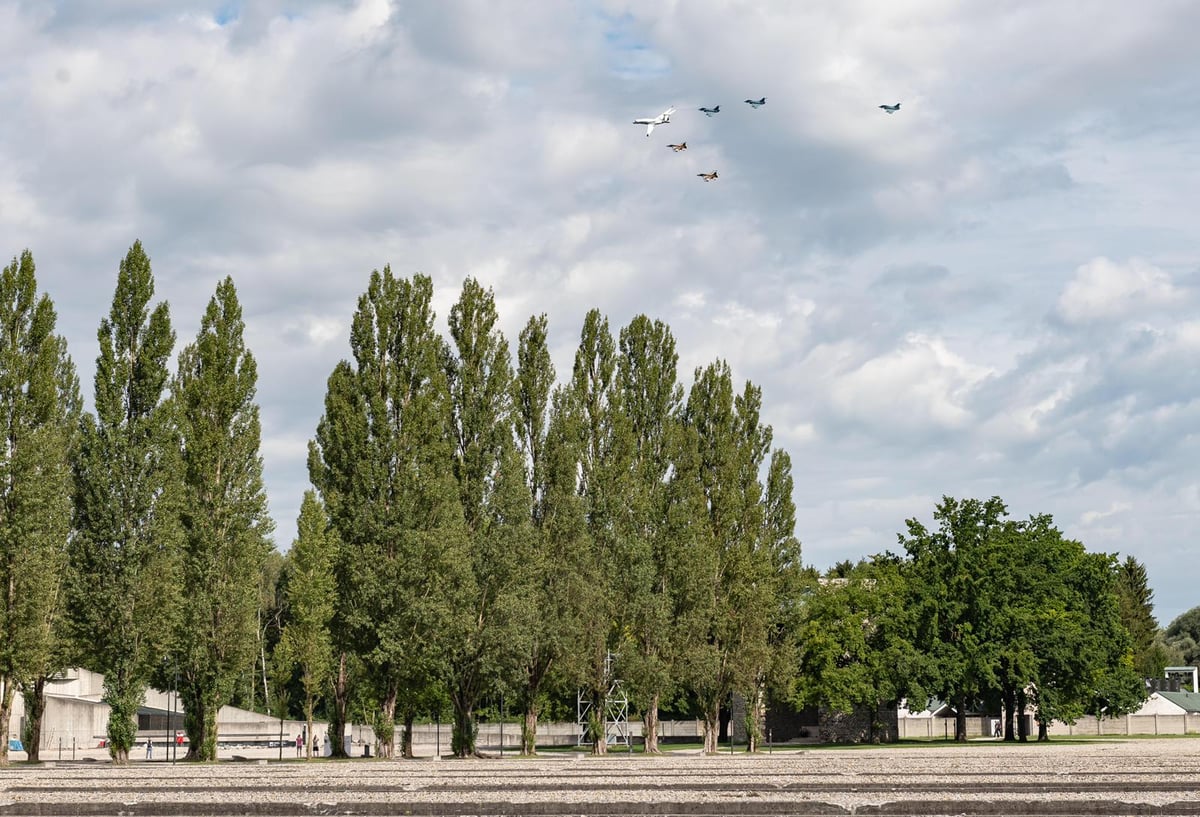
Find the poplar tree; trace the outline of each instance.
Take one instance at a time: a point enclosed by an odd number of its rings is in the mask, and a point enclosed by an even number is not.
[[[451,747],[457,757],[476,754],[475,710],[484,691],[508,683],[518,671],[533,614],[528,596],[533,583],[526,570],[531,554],[530,500],[513,434],[512,371],[508,345],[497,326],[498,320],[493,293],[469,277],[448,319],[454,347],[445,364],[451,396],[451,428],[454,446],[454,470],[470,542],[471,581],[460,586],[469,593],[456,600],[456,621],[463,628],[449,639],[449,696],[455,713]]]
[[[0,601],[0,767],[8,763],[9,727],[13,698],[18,686],[28,686],[54,669],[56,619],[63,603],[62,591],[71,519],[71,449],[80,411],[78,381],[63,338],[55,334],[56,313],[48,295],[38,295],[33,257],[27,249],[0,272],[0,425],[6,443],[0,454],[0,584],[5,590]]]
[[[354,362],[341,361],[329,378],[324,411],[309,456],[310,479],[321,493],[340,542],[336,571],[339,592],[335,626],[343,648],[360,657],[379,706],[381,755],[393,755],[395,711],[412,712],[436,680],[447,676],[447,640],[454,631],[454,601],[470,595],[472,578],[463,513],[454,473],[450,393],[444,368],[446,349],[434,326],[431,279],[424,275],[399,280],[387,268],[373,273],[353,319],[350,339]]]
[[[186,606],[181,615],[176,653],[189,745],[188,760],[215,760],[218,710],[230,699],[239,675],[255,661],[260,580],[264,561],[272,547],[269,537],[272,527],[263,486],[259,410],[255,400],[257,371],[255,359],[245,346],[242,312],[231,277],[221,281],[203,316],[196,340],[181,352],[172,391],[184,474],[182,589]]]
[[[658,712],[661,699],[673,691],[676,675],[673,667],[676,638],[673,616],[675,605],[671,576],[676,562],[675,541],[669,534],[667,523],[667,476],[671,468],[672,436],[676,433],[683,401],[683,390],[677,379],[677,356],[673,334],[665,324],[639,314],[619,334],[618,378],[622,407],[629,429],[632,454],[626,502],[631,524],[627,535],[619,538],[617,593],[624,600],[621,631],[625,641],[619,646],[621,671],[642,711],[646,752],[657,752]]]
[[[693,431],[699,457],[695,473],[702,502],[707,529],[697,545],[711,552],[699,559],[713,569],[699,590],[701,603],[705,605],[706,629],[702,646],[691,655],[691,686],[699,701],[704,723],[704,752],[716,753],[721,708],[735,691],[752,687],[755,674],[767,661],[772,599],[771,588],[763,586],[765,552],[760,546],[763,521],[762,486],[757,475],[770,445],[771,429],[759,423],[761,391],[748,382],[740,395],[734,395],[729,365],[719,362],[697,370],[685,410],[685,421]]]
[[[586,539],[577,540],[581,550],[571,561],[579,572],[579,609],[571,675],[584,690],[590,703],[589,730],[594,754],[607,753],[605,726],[609,686],[614,679],[610,656],[617,643],[617,602],[612,581],[620,567],[618,560],[618,540],[630,530],[630,512],[627,502],[630,457],[628,425],[620,406],[621,396],[616,377],[616,347],[607,322],[596,309],[586,314],[571,381],[567,391],[562,431],[573,436],[569,450],[574,453],[577,489],[586,523]]]
[[[337,540],[329,525],[325,510],[315,492],[305,491],[298,520],[298,534],[288,557],[288,578],[285,592],[288,616],[275,655],[276,660],[285,666],[298,668],[304,697],[303,711],[307,725],[306,734],[313,735],[313,718],[316,701],[328,684],[333,667],[333,654],[329,625],[333,616],[336,586],[333,569],[337,553]],[[306,756],[311,757],[311,741],[306,741]]]
[[[761,741],[765,724],[768,690],[773,689],[783,692],[795,674],[797,642],[796,634],[800,620],[803,569],[800,543],[795,536],[795,509],[790,455],[782,449],[775,449],[771,456],[763,501],[763,526],[755,560],[769,610],[766,634],[766,650],[763,663],[754,669],[751,686],[746,690],[748,751],[756,751]]]
[[[137,729],[136,715],[153,672],[169,647],[179,606],[180,490],[178,450],[173,444],[168,410],[162,399],[168,382],[168,360],[176,343],[166,302],[149,307],[155,290],[150,262],[140,242],[135,242],[121,262],[109,316],[100,322],[94,388],[95,416],[85,415],[81,424],[80,449],[75,465],[75,536],[70,550],[73,566],[69,600],[71,632],[83,661],[104,676],[104,702],[110,707],[107,733],[109,752],[116,763],[127,763]]]
[[[514,417],[517,445],[523,457],[530,512],[530,547],[526,569],[529,585],[528,593],[534,613],[529,622],[521,665],[519,703],[523,711],[521,752],[525,755],[535,755],[538,720],[543,704],[545,682],[565,647],[566,626],[572,605],[567,593],[566,563],[552,556],[548,517],[553,511],[550,489],[549,447],[550,401],[555,375],[547,343],[547,317],[543,314],[529,319],[519,338],[518,365],[513,387]]]

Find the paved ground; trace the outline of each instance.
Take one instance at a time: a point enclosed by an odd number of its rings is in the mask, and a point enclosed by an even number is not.
[[[994,743],[876,749],[809,749],[760,756],[672,754],[663,757],[558,755],[532,759],[304,762],[257,760],[200,765],[140,761],[123,768],[98,760],[55,763],[39,767],[20,763],[0,771],[0,817],[24,815],[312,815],[316,814],[511,815],[827,815],[867,814],[888,815],[1200,815],[1200,738],[1134,741],[1006,745]]]

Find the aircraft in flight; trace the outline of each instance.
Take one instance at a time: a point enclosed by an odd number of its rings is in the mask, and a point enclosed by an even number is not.
[[[676,112],[676,107],[670,107],[657,117],[637,119],[633,120],[633,124],[643,124],[647,126],[646,136],[649,137],[656,126],[666,124],[670,122],[670,116]]]

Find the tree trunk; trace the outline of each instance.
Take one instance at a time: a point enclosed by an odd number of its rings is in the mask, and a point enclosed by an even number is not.
[[[591,718],[589,722],[589,729],[591,733],[592,755],[606,755],[608,750],[606,737],[607,729],[606,717],[607,705],[607,692],[592,690],[592,707]]]
[[[1004,721],[1004,740],[1008,742],[1016,740],[1014,729],[1014,723],[1016,703],[1016,698],[1015,689],[1010,686],[1005,686],[1003,691]]]
[[[180,692],[184,708],[184,728],[190,742],[184,761],[216,761],[217,731],[217,714],[220,704],[214,700],[207,700],[205,695],[191,682],[185,682]]]
[[[659,713],[659,705],[660,695],[656,692],[652,697],[643,716],[643,725],[644,753],[649,754],[660,754],[658,743]]]
[[[1026,703],[1026,696],[1023,688],[1017,690],[1016,694],[1018,738],[1019,742],[1027,742],[1028,738],[1028,734],[1027,723],[1025,715]]]
[[[720,709],[719,703],[715,700],[705,705],[703,716],[704,723],[703,750],[705,755],[714,755],[719,751]]]
[[[397,700],[398,690],[392,685],[381,702],[379,710],[379,723],[384,733],[377,736],[380,742],[380,757],[386,759],[392,759],[394,755],[395,733],[395,711]]]
[[[751,753],[760,751],[765,721],[765,684],[760,680],[755,686],[752,696],[747,702],[747,721],[746,725],[747,737],[747,752]],[[878,706],[871,719],[872,742],[875,742],[874,731]]]
[[[29,761],[34,762],[40,762],[40,751],[42,727],[45,710],[45,692],[46,676],[39,676],[34,682],[33,689],[24,694],[25,712],[27,724],[26,734],[21,736]],[[126,761],[129,756],[126,751]]]
[[[453,695],[452,702],[454,713],[454,720],[452,728],[451,751],[454,756],[461,758],[474,756],[477,752],[476,742],[477,730],[472,703],[466,700],[465,696]]]
[[[11,679],[8,675],[0,674],[0,767],[7,767],[9,763],[9,733],[14,687]]]
[[[333,710],[329,725],[329,730],[331,734],[332,758],[344,758],[348,757],[344,742],[345,728],[347,720],[348,698],[347,656],[345,652],[340,652],[337,672],[333,680]]]
[[[411,709],[406,709],[403,714],[403,725],[401,743],[401,756],[407,759],[414,759],[413,742],[413,730],[415,715]]]
[[[1048,723],[1040,718],[1037,720],[1038,728],[1038,733],[1037,742],[1044,742],[1049,741],[1048,728]]]
[[[966,700],[965,696],[960,696],[957,702],[955,721],[955,742],[967,742],[966,725]]]
[[[536,740],[539,712],[540,708],[535,700],[526,706],[522,728],[522,741],[521,752],[522,756],[536,756]]]

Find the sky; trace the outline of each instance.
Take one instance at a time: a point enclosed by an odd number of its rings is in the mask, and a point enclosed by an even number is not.
[[[181,347],[192,340],[219,280],[232,275],[244,309],[247,343],[258,362],[265,476],[278,547],[289,547],[307,477],[305,460],[332,367],[349,354],[348,323],[373,269],[432,276],[441,327],[467,276],[493,288],[510,345],[531,315],[546,313],[559,380],[567,379],[585,312],[598,307],[616,332],[640,312],[668,323],[677,339],[682,380],[719,357],[763,390],[763,419],[791,458],[803,561],[818,568],[892,549],[908,517],[929,523],[940,497],[1002,497],[1014,518],[1046,513],[1090,550],[1132,555],[1146,565],[1162,625],[1200,602],[1200,468],[1200,248],[1195,227],[1200,190],[1200,5],[1186,0],[1037,0],[987,4],[921,0],[811,2],[404,0],[0,0],[0,258],[33,251],[40,288],[52,298],[90,405],[98,323],[109,309],[120,259],[139,238],[152,259],[158,298],[168,300]],[[634,121],[671,107],[679,110],[649,137]]]

